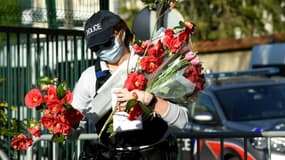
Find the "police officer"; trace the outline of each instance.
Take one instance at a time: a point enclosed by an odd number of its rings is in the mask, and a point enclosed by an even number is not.
[[[100,86],[98,85],[99,77],[103,74],[95,74],[99,67],[100,73],[110,73],[111,76],[105,83],[112,78],[118,69],[125,64],[131,65],[136,61],[136,57],[132,52],[131,43],[133,39],[133,35],[123,20],[118,15],[106,10],[102,10],[92,15],[86,22],[85,27],[85,33],[87,42],[87,46],[91,51],[95,53],[99,61],[98,65],[87,68],[81,75],[75,86],[73,93],[73,99],[72,106],[84,113],[86,119],[90,122],[88,126],[96,125],[97,134],[101,128],[106,116],[110,112],[106,112],[106,108],[111,109],[109,104],[108,107],[102,105],[90,105],[91,103],[95,104],[100,101],[95,99],[101,94],[97,92]],[[145,121],[143,125],[144,130],[132,131],[119,134],[110,139],[106,131],[102,136],[102,144],[94,148],[87,146],[86,150],[92,153],[93,158],[102,159],[150,159],[159,160],[176,159],[177,148],[176,141],[169,134],[168,130],[175,128],[185,128],[188,122],[188,112],[186,108],[177,104],[172,103],[145,91],[140,91],[136,90],[137,97],[146,105],[151,105],[151,109],[160,116]],[[132,98],[132,93],[124,88],[116,89],[114,93],[118,101],[124,106],[128,100]],[[125,67],[126,72],[129,67]],[[112,96],[105,95],[106,96],[110,98]]]

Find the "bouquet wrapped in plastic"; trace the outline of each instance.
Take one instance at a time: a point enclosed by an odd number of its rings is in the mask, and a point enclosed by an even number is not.
[[[202,65],[197,55],[191,47],[190,37],[194,32],[194,25],[189,22],[181,22],[180,25],[173,29],[167,29],[161,28],[151,40],[141,41],[137,39],[133,45],[134,53],[140,56],[139,57],[136,64],[128,75],[123,86],[130,91],[135,90],[144,90],[152,93],[164,99],[177,103],[183,104],[187,103],[187,99],[199,90],[203,89],[205,80],[202,71]],[[143,121],[140,115],[152,115],[150,109],[134,97],[134,99],[128,101],[126,108],[123,111],[115,107],[110,119],[112,123],[110,132],[121,132],[136,129],[141,129],[144,127],[138,122]],[[137,126],[129,128],[124,125],[130,123]]]

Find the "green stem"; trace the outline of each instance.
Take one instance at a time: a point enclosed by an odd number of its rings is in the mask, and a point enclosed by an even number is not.
[[[106,128],[108,124],[109,124],[112,119],[113,116],[117,110],[117,106],[120,104],[118,102],[116,106],[110,114],[108,118],[105,122],[101,130],[100,131],[99,135],[98,136],[99,141],[103,132]]]
[[[149,88],[147,88],[147,91],[151,91],[163,82],[167,80],[175,74],[176,74],[177,71],[183,68],[189,64],[189,62],[188,61],[184,59],[180,60],[179,59],[181,58],[179,56],[178,59],[177,59],[171,63],[167,69],[160,75],[157,78]],[[176,60],[178,60],[180,61],[177,64]]]

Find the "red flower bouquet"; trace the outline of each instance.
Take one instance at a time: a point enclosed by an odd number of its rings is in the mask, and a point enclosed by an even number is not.
[[[48,130],[53,135],[53,139],[58,142],[64,142],[64,136],[68,135],[72,128],[77,128],[80,121],[83,117],[83,114],[79,111],[73,108],[71,104],[72,100],[72,94],[68,87],[66,82],[64,81],[60,83],[56,87],[55,83],[58,81],[56,79],[52,80],[47,77],[41,77],[38,82],[42,85],[41,89],[35,88],[31,89],[25,96],[25,103],[27,107],[31,109],[35,109],[43,114],[41,114],[40,122],[33,120],[28,120],[29,126],[27,129],[28,133],[34,137],[41,137],[41,126]],[[33,142],[33,138],[25,135],[23,133],[12,139],[11,145],[14,149],[21,150],[26,150]]]
[[[189,100],[189,97],[196,95],[197,91],[203,89],[205,81],[202,71],[203,69],[197,53],[192,47],[190,39],[194,32],[195,28],[194,24],[187,22],[180,22],[178,26],[172,29],[168,29],[162,28],[158,30],[150,40],[143,41],[139,40],[135,40],[132,48],[136,54],[140,57],[134,67],[128,75],[126,81],[125,79],[124,87],[131,91],[136,89],[150,92],[162,98],[175,103],[183,104],[187,104]],[[154,115],[150,109],[141,102],[134,95],[132,99],[128,101],[126,107],[122,110],[119,106],[114,109],[100,132],[99,137],[104,129],[110,123],[108,131],[111,135],[117,132],[127,131],[133,129],[140,129],[143,127],[139,121],[143,121],[142,116]],[[166,1],[161,1],[157,3],[163,3],[163,7],[167,2],[168,7],[173,8],[175,5],[175,0],[170,0]],[[150,5],[155,1],[149,1]],[[133,127],[125,127],[127,126],[135,126]]]
[[[203,69],[198,56],[193,51],[189,43],[190,37],[194,32],[194,25],[189,22],[181,22],[179,26],[173,29],[160,29],[154,37],[152,41],[149,40],[145,41],[136,40],[134,44],[133,43],[134,52],[140,56],[134,69],[128,75],[126,81],[125,79],[124,87],[131,91],[136,89],[139,90],[145,90],[158,96],[176,103],[184,104],[188,103],[189,97],[196,94],[199,90],[203,89],[205,80],[201,69]],[[143,127],[139,121],[143,121],[141,117],[145,112],[147,115],[151,115],[152,111],[135,97],[133,99],[129,100],[124,110],[118,109],[113,110],[111,117],[105,124],[107,124],[113,119],[113,125],[109,125],[108,131],[114,136],[114,132],[120,132],[135,129],[140,129]],[[104,126],[102,130],[104,130],[106,126]]]
[[[130,73],[126,81],[125,86],[128,90],[138,89],[145,90],[163,98],[179,103],[185,103],[190,95],[199,90],[203,89],[205,81],[202,71],[202,65],[196,53],[195,54],[192,47],[191,49],[190,37],[194,32],[194,25],[189,22],[180,22],[180,26],[178,26],[173,29],[165,29],[161,28],[154,37],[152,41],[143,41],[137,40],[133,46],[135,53],[141,55],[141,57],[138,62],[138,65],[134,72]],[[145,87],[136,88],[128,87],[139,83],[144,82],[140,85]],[[130,75],[139,74],[140,78],[135,78]],[[144,78],[144,81],[139,80]]]

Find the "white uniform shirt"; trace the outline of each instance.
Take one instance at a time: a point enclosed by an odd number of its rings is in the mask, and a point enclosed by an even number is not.
[[[96,84],[97,79],[95,75],[95,68],[96,67],[92,66],[83,71],[78,81],[77,82],[73,91],[73,99],[72,103],[73,107],[79,110],[83,113],[85,117],[95,123],[111,108],[111,88],[107,85],[117,85],[112,87],[114,88],[123,87],[123,83],[117,83],[120,79],[125,80],[126,78],[127,67],[136,63],[136,58],[131,58],[133,60],[129,64],[126,62],[119,67],[118,70],[122,67],[121,69],[126,71],[125,72],[113,71],[111,76],[100,89],[101,90],[97,91]],[[188,111],[185,107],[175,104],[169,102],[168,111],[163,115],[161,115],[164,120],[171,126],[176,127],[181,129],[186,127],[188,123]],[[106,101],[104,102],[99,102],[94,99],[96,92],[100,92],[95,97],[102,96],[100,97]],[[105,63],[101,63],[101,69],[104,70],[108,69]],[[108,90],[104,92],[104,89],[101,91],[103,87],[106,90],[106,85]],[[112,80],[114,82],[108,82]],[[102,103],[99,106],[98,103]],[[134,55],[130,56],[134,57]]]

